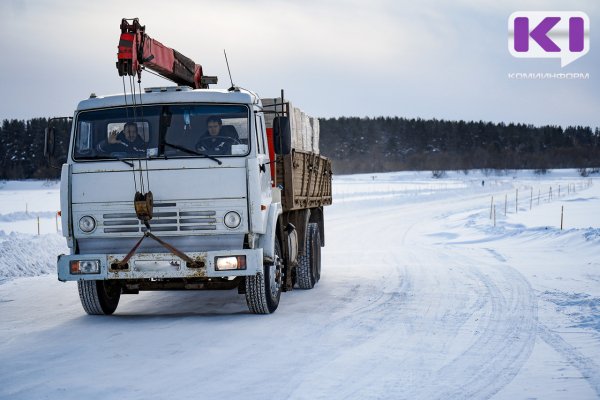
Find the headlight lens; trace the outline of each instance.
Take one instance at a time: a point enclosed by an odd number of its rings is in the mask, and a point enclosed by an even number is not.
[[[238,213],[234,211],[229,211],[231,212],[226,213],[224,217],[224,224],[229,228],[236,228],[240,225],[241,221],[241,217]]]
[[[240,270],[246,270],[246,256],[230,256],[228,257],[215,257],[215,271]]]
[[[83,216],[79,221],[79,226],[80,230],[86,233],[90,233],[94,230],[96,226],[96,222],[93,217],[89,216]]]
[[[74,260],[70,262],[70,270],[71,274],[98,274],[100,271],[100,260],[86,260],[80,261]]]

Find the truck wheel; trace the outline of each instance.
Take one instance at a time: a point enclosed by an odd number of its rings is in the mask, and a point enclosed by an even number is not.
[[[274,312],[278,306],[282,289],[283,265],[283,260],[281,256],[281,252],[278,240],[275,240],[275,255],[273,265],[263,265],[263,272],[260,272],[254,276],[247,276],[245,280],[246,286],[246,300],[249,310],[255,314],[269,314]]]
[[[318,223],[309,223],[307,237],[304,254],[298,258],[297,272],[298,284],[301,289],[312,289],[319,280],[321,271],[321,243]]]
[[[78,281],[78,290],[82,306],[88,315],[108,315],[113,314],[117,307],[121,296],[121,288],[119,284],[115,282],[111,282],[100,280],[95,281]]]

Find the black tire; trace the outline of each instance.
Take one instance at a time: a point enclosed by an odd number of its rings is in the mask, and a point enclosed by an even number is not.
[[[78,288],[80,300],[83,307],[87,314],[92,315],[109,315],[113,314],[117,307],[121,296],[121,286],[116,282],[98,280],[96,281],[78,281]]]
[[[245,280],[246,290],[245,296],[248,307],[251,312],[255,314],[268,314],[272,313],[278,308],[283,284],[283,261],[279,244],[277,240],[275,242],[275,255],[273,265],[263,265],[263,271],[253,276],[247,276]]]
[[[317,223],[309,223],[308,228],[307,237],[304,254],[298,258],[297,275],[298,286],[302,289],[312,289],[320,279],[321,271],[321,244],[319,227]]]

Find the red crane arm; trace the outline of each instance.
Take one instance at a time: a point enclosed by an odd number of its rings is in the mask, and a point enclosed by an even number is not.
[[[124,17],[121,24],[121,34],[118,49],[118,57],[116,65],[120,76],[141,76],[142,66],[152,70],[164,77],[180,85],[186,85],[195,88],[208,88],[208,84],[217,84],[217,77],[203,75],[202,66],[173,49],[148,36],[145,32],[145,26],[140,25],[138,18],[133,19],[131,24]]]

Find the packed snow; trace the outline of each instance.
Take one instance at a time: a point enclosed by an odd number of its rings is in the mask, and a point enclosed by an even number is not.
[[[59,183],[54,181],[0,181],[0,282],[9,278],[36,276],[43,274],[54,274],[56,270],[56,255],[69,252],[65,240],[60,234],[59,199]]]
[[[529,171],[512,171],[499,175],[476,172],[448,172],[443,178],[433,179],[430,172],[407,172],[334,177],[334,205],[327,208],[321,282],[313,290],[284,293],[277,313],[265,316],[249,315],[243,296],[234,291],[206,292],[149,292],[123,296],[115,315],[109,317],[87,316],[81,307],[75,282],[58,283],[55,270],[56,255],[69,251],[60,233],[58,182],[0,182],[0,399],[153,399],[178,398],[317,399],[559,399],[600,398],[600,232],[600,182],[595,178],[581,178],[575,170],[555,170],[541,176]]]

